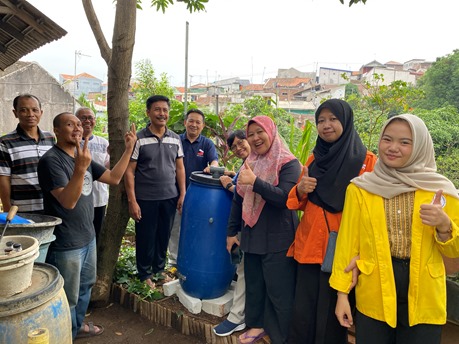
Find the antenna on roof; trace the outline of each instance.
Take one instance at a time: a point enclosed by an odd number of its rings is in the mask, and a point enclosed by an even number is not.
[[[91,57],[91,56],[83,54],[81,51],[82,50],[75,50],[74,68],[73,85],[73,113],[75,113],[75,100],[78,83],[76,79],[77,58],[78,57],[83,57],[81,56],[87,57]]]

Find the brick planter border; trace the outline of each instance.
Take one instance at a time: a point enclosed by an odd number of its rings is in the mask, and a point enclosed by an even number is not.
[[[184,311],[176,312],[162,305],[160,300],[151,302],[143,300],[137,295],[130,293],[124,288],[117,284],[112,284],[111,297],[112,301],[119,304],[123,307],[129,309],[154,323],[163,326],[173,328],[185,335],[190,335],[205,341],[208,344],[237,344],[237,337],[239,333],[224,337],[219,337],[214,334],[212,329],[215,325],[197,318],[189,316]]]

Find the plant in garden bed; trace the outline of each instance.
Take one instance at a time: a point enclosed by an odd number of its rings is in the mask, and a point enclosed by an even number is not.
[[[115,269],[114,282],[120,284],[127,289],[128,292],[138,295],[144,300],[148,301],[152,301],[164,298],[163,293],[157,288],[153,290],[144,282],[139,280],[137,276],[136,266],[136,262],[135,258],[136,254],[135,248],[131,242],[127,240],[123,240],[120,251],[118,260]],[[159,277],[155,282],[160,279]]]

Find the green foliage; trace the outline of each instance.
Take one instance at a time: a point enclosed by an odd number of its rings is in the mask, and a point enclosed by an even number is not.
[[[159,79],[157,78],[152,64],[149,59],[139,61],[135,65],[135,77],[136,81],[132,87],[132,92],[135,98],[129,101],[129,119],[130,123],[135,123],[138,129],[145,127],[149,120],[146,114],[146,99],[152,95],[160,94],[168,97],[171,101],[171,107],[170,116],[173,117],[173,125],[177,121],[176,118],[177,113],[181,110],[180,114],[183,113],[183,105],[181,106],[179,102],[174,99],[174,90],[170,85],[166,73],[161,74]]]
[[[437,168],[437,172],[445,176],[452,181],[456,188],[459,188],[459,164],[457,163],[459,160],[459,148],[452,148],[446,151],[445,155],[439,156],[436,158]]]
[[[358,86],[354,84],[351,83],[347,83],[345,87],[345,98],[347,98],[353,95],[358,98],[359,96],[360,98],[360,93],[358,89]]]
[[[419,81],[419,87],[424,91],[426,96],[423,101],[419,102],[419,106],[428,109],[433,109],[443,107],[448,105],[452,105],[459,109],[459,50],[454,50],[453,53],[437,59],[433,64],[426,72],[424,76]]]
[[[212,113],[206,114],[206,129],[210,135],[208,136],[215,138],[216,148],[219,155],[220,164],[231,170],[235,170],[239,166],[240,162],[231,152],[226,142],[229,135],[232,131],[239,129],[244,129],[248,121],[252,118],[259,115],[266,115],[273,119],[278,128],[278,132],[292,152],[299,158],[301,154],[309,154],[311,147],[311,140],[316,139],[311,136],[311,128],[307,123],[305,126],[305,133],[294,125],[294,118],[284,110],[273,107],[269,101],[259,96],[246,99],[242,104],[231,105],[227,110],[217,115]]]
[[[437,157],[448,155],[449,152],[459,148],[459,128],[457,125],[457,120],[459,113],[455,107],[451,106],[432,110],[426,110],[418,109],[413,113],[423,119],[430,132],[433,141],[436,154]]]
[[[388,85],[381,84],[384,80],[383,75],[377,74],[373,74],[375,83],[371,84],[368,82],[363,83],[364,91],[362,95],[352,93],[347,96],[346,99],[354,110],[354,124],[362,140],[367,147],[375,153],[377,150],[377,141],[382,125],[388,117],[398,114],[410,112],[415,103],[424,96],[422,91],[410,85],[403,81],[397,80]]]
[[[317,137],[314,124],[309,121],[306,121],[303,130],[301,137],[295,148],[294,143],[293,138],[291,139],[292,147],[290,147],[291,152],[298,158],[302,165],[304,165],[307,159],[315,145],[316,137]]]
[[[349,7],[350,7],[354,4],[356,4],[360,2],[364,4],[366,4],[366,1],[368,0],[349,0]],[[342,3],[340,4],[344,4],[344,0],[338,0]]]
[[[134,236],[135,234],[135,221],[131,218],[129,218],[129,221],[128,221],[125,233],[126,236]]]
[[[157,290],[152,290],[145,282],[141,282],[137,277],[135,254],[135,249],[130,242],[124,240],[121,247],[119,257],[115,268],[114,281],[125,286],[129,292],[139,295],[143,300],[151,301],[160,299],[164,297],[162,293]]]
[[[177,0],[177,2],[182,2],[186,3],[187,8],[190,13],[195,12],[203,11],[205,8],[205,4],[209,1],[207,0]],[[157,11],[161,10],[164,14],[168,6],[174,4],[174,0],[151,0],[151,6],[156,8]]]

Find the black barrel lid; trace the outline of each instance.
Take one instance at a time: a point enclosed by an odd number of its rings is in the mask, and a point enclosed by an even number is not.
[[[191,173],[190,180],[194,182],[196,182],[202,184],[214,186],[218,186],[222,187],[221,183],[219,179],[220,178],[213,178],[212,174],[207,174],[203,172],[200,171],[196,171]]]

